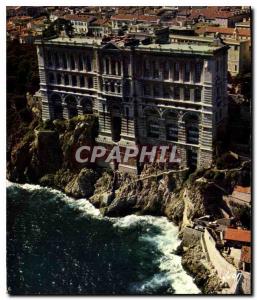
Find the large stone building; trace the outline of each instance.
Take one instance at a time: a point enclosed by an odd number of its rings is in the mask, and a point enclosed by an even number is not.
[[[95,112],[99,117],[99,134],[96,141],[100,144],[109,145],[118,145],[132,148],[139,144],[167,145],[171,144],[176,145],[181,158],[181,166],[207,167],[212,163],[215,140],[226,119],[227,113],[227,48],[216,39],[212,45],[192,45],[172,43],[163,44],[145,43],[117,38],[104,43],[101,39],[87,38],[74,38],[61,37],[37,42],[40,79],[40,89],[42,100],[42,119],[71,118],[79,114]],[[134,159],[125,165],[120,164],[119,169],[135,171],[139,165]]]

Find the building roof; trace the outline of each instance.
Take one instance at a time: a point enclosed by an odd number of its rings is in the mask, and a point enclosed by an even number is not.
[[[233,35],[235,32],[235,28],[230,28],[211,26],[205,26],[195,31],[199,34],[210,33],[215,33],[217,32],[226,35]],[[237,28],[238,34],[240,36],[244,36],[249,37],[251,36],[251,32],[249,28]]]
[[[64,15],[63,18],[67,20],[78,21],[86,22],[90,20],[91,18],[92,20],[92,16],[82,15],[70,14],[66,14],[68,15]]]
[[[240,259],[242,262],[251,263],[251,247],[247,246],[243,246],[241,250],[241,257]]]
[[[198,16],[203,16],[207,18],[208,19],[218,19],[222,18],[223,19],[227,19],[232,17],[240,13],[240,10],[235,10],[225,9],[222,7],[212,6],[208,6],[210,7],[200,8],[194,8],[190,10],[188,9],[186,9],[178,13],[178,16],[188,16],[190,20],[191,19],[194,19],[200,17]]]
[[[140,15],[136,17],[137,21],[142,22],[158,22],[160,18],[156,16],[146,15]]]
[[[242,242],[246,242],[250,243],[251,241],[251,231],[239,229],[229,228],[228,227],[225,231],[224,240],[238,241]]]
[[[235,186],[234,191],[238,191],[237,192],[250,194],[251,192],[251,187],[245,187],[239,186]]]
[[[215,46],[207,44],[205,45],[197,45],[191,44],[193,45],[173,43],[165,44],[157,44],[151,43],[153,44],[145,45],[140,44],[134,49],[137,51],[144,51],[168,53],[173,54],[171,53],[190,55],[204,55],[211,56],[217,51],[223,48],[227,48],[227,46]],[[44,44],[54,44],[58,45],[67,44],[71,44],[75,46],[90,46],[92,45],[97,46],[101,46],[101,39],[99,39],[88,37],[76,37],[72,38],[64,37],[60,37],[52,39],[44,40]],[[109,42],[118,48],[123,49],[128,49],[124,44],[124,38],[120,37],[116,37]],[[35,43],[41,43],[39,41]]]
[[[111,18],[111,20],[118,20],[131,21],[136,20],[140,22],[158,22],[160,18],[156,16],[147,15],[143,15],[127,14],[116,14],[118,15],[113,15]]]
[[[113,15],[111,18],[111,20],[135,20],[136,18],[136,16],[131,14],[116,14],[118,15]]]
[[[91,24],[93,26],[109,26],[111,25],[109,21],[109,19],[98,19],[94,20]]]

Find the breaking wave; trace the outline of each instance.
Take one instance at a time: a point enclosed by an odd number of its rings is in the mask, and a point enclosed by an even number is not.
[[[131,215],[119,218],[113,218],[103,217],[100,212],[86,199],[75,200],[59,191],[37,185],[25,184],[21,185],[7,182],[8,210],[8,219],[17,205],[26,207],[27,213],[16,216],[17,220],[8,230],[13,232],[8,241],[8,256],[13,255],[19,256],[21,260],[18,264],[8,260],[8,287],[12,294],[121,294],[197,294],[201,292],[195,285],[192,278],[186,273],[181,264],[181,258],[173,253],[180,242],[178,238],[178,228],[164,217],[144,216]],[[56,243],[64,252],[58,252],[58,260],[62,267],[55,265],[50,273],[46,265],[56,257]],[[34,255],[41,261],[39,265],[25,265],[21,262]],[[37,272],[38,280],[23,277],[26,272]],[[17,286],[17,268],[20,272],[23,284]],[[42,239],[50,236],[52,242],[44,244]],[[16,243],[30,245],[29,249],[23,246],[15,248]],[[21,225],[27,239],[21,240],[25,235],[20,236]],[[33,227],[37,232],[38,237],[34,238],[29,236],[34,236]],[[64,276],[63,269],[68,269],[70,273]],[[47,255],[38,256],[47,250]],[[66,244],[69,239],[71,244]]]

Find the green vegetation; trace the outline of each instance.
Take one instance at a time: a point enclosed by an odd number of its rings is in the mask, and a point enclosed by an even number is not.
[[[67,36],[72,37],[73,35],[73,27],[70,21],[64,19],[58,18],[58,19],[51,23],[48,28],[46,28],[43,32],[43,37],[46,38],[52,38],[57,36],[64,30]]]

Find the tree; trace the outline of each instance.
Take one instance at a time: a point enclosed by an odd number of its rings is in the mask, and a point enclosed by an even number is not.
[[[43,31],[43,37],[46,38],[50,38],[56,36],[57,36],[64,30],[66,34],[70,37],[72,37],[74,32],[73,26],[69,20],[61,19],[63,18],[58,18],[58,19],[51,23],[49,27]]]

